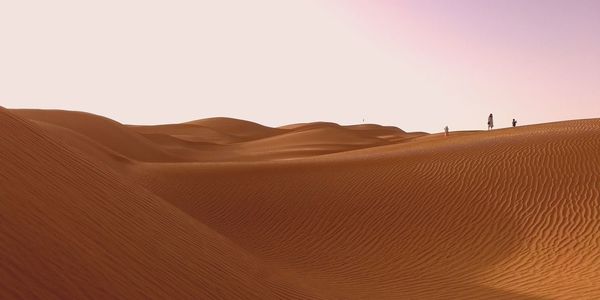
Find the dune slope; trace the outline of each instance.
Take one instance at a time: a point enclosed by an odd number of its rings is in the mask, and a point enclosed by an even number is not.
[[[285,131],[281,129],[268,127],[253,122],[223,117],[217,117],[213,118],[203,119],[185,123],[190,124],[197,125],[212,129],[222,133],[237,137],[241,140],[251,140],[276,135]]]
[[[341,291],[345,298],[436,299],[461,298],[598,298],[600,226],[598,215],[600,204],[600,120],[587,120],[459,135],[451,139],[441,138],[340,153],[301,161],[218,165],[144,165],[139,172],[146,187],[231,239],[255,255],[284,269],[295,270],[331,289]]]
[[[236,299],[240,298],[273,299],[305,298],[350,299],[600,299],[600,154],[600,119],[559,122],[482,132],[456,132],[447,137],[439,134],[407,133],[397,128],[369,124],[348,126],[321,122],[270,128],[251,122],[225,118],[206,119],[183,124],[151,126],[126,126],[86,115],[66,121],[72,113],[18,113],[28,121],[1,110],[0,125],[5,134],[0,142],[0,217],[0,298],[120,298]]]
[[[0,143],[0,215],[2,220],[0,230],[0,299],[47,299],[150,298],[155,299],[314,298],[310,288],[297,283],[290,275],[279,273],[237,246],[227,238],[217,233],[146,190],[117,175],[109,169],[82,158],[48,137],[37,126],[0,110],[0,124],[4,133]]]
[[[140,135],[117,122],[97,115],[86,113],[72,111],[50,110],[40,110],[25,109],[21,110],[11,110],[11,113],[39,123],[43,128],[45,123],[61,127],[87,137],[102,146],[127,157],[133,160],[146,161],[182,161],[182,159],[168,153]]]

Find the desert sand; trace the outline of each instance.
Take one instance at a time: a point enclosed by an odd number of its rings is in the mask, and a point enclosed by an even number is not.
[[[323,122],[287,125],[276,129],[243,120],[216,118],[154,126],[125,125],[97,115],[67,111],[0,109],[0,299],[521,299],[600,299],[600,119],[578,120],[485,131],[454,132],[448,137],[371,124],[346,126]]]

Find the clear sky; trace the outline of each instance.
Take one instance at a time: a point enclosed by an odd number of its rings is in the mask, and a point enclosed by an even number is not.
[[[315,0],[293,1],[271,0],[187,0],[110,0],[96,1],[76,0],[0,1],[0,105],[7,107],[57,108],[93,112],[124,123],[147,124],[178,122],[214,116],[225,116],[246,119],[272,126],[311,121],[330,121],[346,124],[365,122],[399,126],[405,130],[439,132],[446,124],[452,129],[485,129],[488,114],[494,112],[497,127],[509,126],[513,117],[525,124],[579,118],[600,117],[600,0],[517,0],[495,1],[465,0],[425,0],[403,1],[379,0]]]

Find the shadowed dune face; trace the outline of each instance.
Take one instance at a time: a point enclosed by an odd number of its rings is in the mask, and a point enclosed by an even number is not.
[[[0,123],[6,134],[0,143],[2,172],[0,185],[1,201],[0,256],[11,258],[0,262],[0,298],[95,298],[99,297],[194,298],[463,299],[529,299],[598,298],[600,226],[598,215],[600,208],[600,120],[580,120],[482,132],[456,133],[450,136],[406,133],[396,128],[369,124],[346,126],[329,123],[296,124],[275,129],[240,120],[217,118],[178,124],[153,126],[126,126],[92,115],[63,112],[16,113],[35,122],[28,122],[0,110]]]

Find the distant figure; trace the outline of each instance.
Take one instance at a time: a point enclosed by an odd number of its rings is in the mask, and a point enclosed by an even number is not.
[[[446,136],[450,135],[449,134],[449,128],[450,127],[446,126],[444,127],[445,135]]]
[[[489,117],[488,118],[488,130],[494,129],[493,128],[493,114],[490,113]]]
[[[516,119],[513,119],[512,122],[512,126],[515,127],[516,127],[517,123]]]

